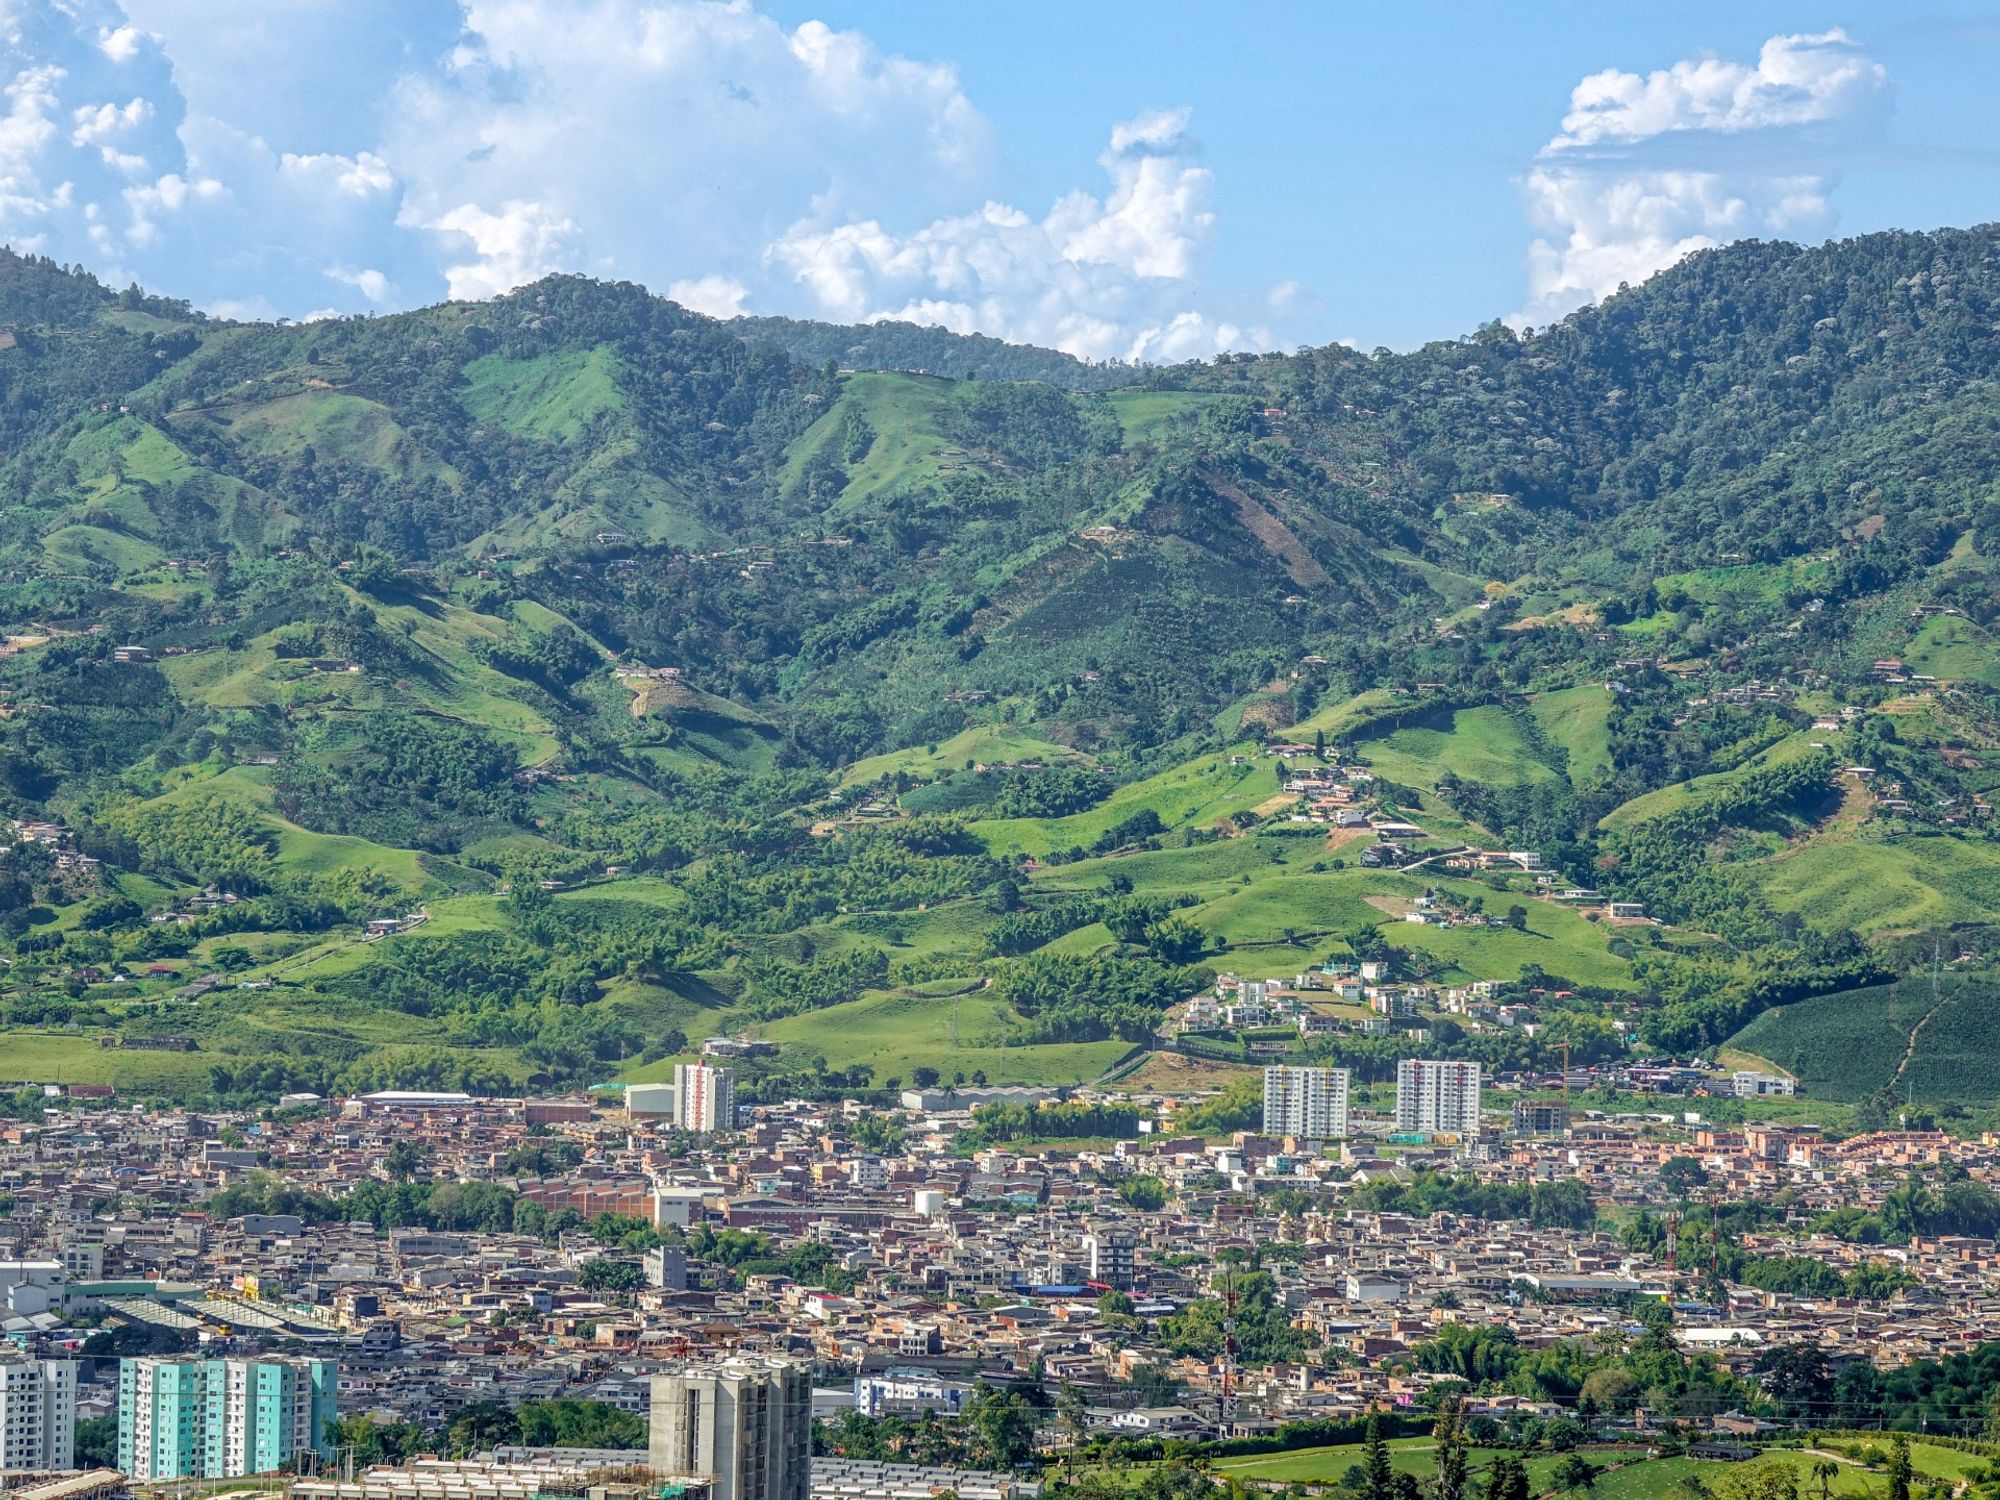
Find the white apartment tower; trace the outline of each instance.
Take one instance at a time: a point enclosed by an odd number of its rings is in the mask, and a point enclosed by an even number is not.
[[[717,1364],[652,1378],[648,1463],[656,1475],[704,1478],[712,1485],[712,1500],[811,1500],[811,1382],[805,1366],[781,1359],[735,1357]]]
[[[692,1133],[705,1134],[732,1131],[735,1123],[734,1074],[730,1069],[716,1067],[704,1061],[676,1065],[675,1080],[678,1125]]]
[[[1397,1066],[1396,1124],[1398,1132],[1475,1136],[1480,1128],[1481,1066],[1476,1062],[1403,1059]]]
[[[1350,1071],[1342,1068],[1272,1066],[1264,1070],[1263,1134],[1324,1140],[1344,1138],[1349,1134]]]
[[[50,1471],[72,1469],[76,1395],[76,1365],[74,1361],[0,1356],[0,1471]]]

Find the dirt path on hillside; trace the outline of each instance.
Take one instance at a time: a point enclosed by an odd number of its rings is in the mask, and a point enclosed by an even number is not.
[[[1893,1090],[1902,1079],[1914,1060],[1922,1033],[1934,1017],[1952,1002],[1953,996],[1941,994],[1910,1029],[1905,1051],[1895,1071],[1884,1086],[1884,1090]]]
[[[1200,471],[1200,477],[1209,488],[1230,501],[1240,524],[1253,534],[1284,567],[1292,582],[1301,588],[1328,585],[1332,579],[1292,531],[1246,492],[1214,471],[1205,469]]]

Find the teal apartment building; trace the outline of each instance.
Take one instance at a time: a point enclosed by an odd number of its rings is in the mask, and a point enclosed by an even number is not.
[[[251,1358],[215,1359],[148,1357],[121,1360],[119,1378],[118,1467],[135,1481],[227,1477],[270,1473],[303,1453],[331,1454],[325,1431],[337,1413],[337,1362],[307,1358]]]

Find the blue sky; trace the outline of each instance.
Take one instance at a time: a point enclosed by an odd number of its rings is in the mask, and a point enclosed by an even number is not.
[[[1802,239],[1993,220],[2000,160],[2000,7],[1966,1],[1662,4],[1279,0],[744,0],[0,0],[0,239],[238,316],[340,316],[492,294],[554,269],[634,279],[717,315],[753,310],[849,321],[896,315],[1109,357],[1169,359],[1338,339],[1397,347],[1460,333],[1493,316],[1539,325],[1704,245],[1748,235]]]

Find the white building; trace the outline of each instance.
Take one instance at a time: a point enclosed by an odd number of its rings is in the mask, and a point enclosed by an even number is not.
[[[1798,1085],[1793,1077],[1740,1069],[1732,1074],[1733,1095],[1740,1098],[1783,1096],[1795,1096]]]
[[[684,1129],[696,1134],[727,1132],[735,1127],[734,1074],[731,1069],[715,1067],[705,1061],[676,1065],[674,1085],[678,1102],[678,1124]]]
[[[1271,1066],[1265,1069],[1262,1127],[1264,1134],[1326,1140],[1344,1138],[1349,1134],[1350,1070],[1318,1067]]]
[[[44,1312],[61,1311],[67,1292],[68,1278],[61,1260],[0,1261],[0,1313],[16,1317],[31,1317]]]
[[[678,1096],[674,1085],[662,1083],[628,1085],[625,1090],[625,1105],[628,1113],[636,1117],[659,1118],[678,1118]]]
[[[805,1366],[781,1359],[738,1357],[678,1374],[657,1376],[652,1380],[648,1464],[656,1475],[705,1478],[712,1487],[712,1500],[811,1500],[811,1382]]]
[[[704,1204],[709,1190],[698,1187],[657,1184],[652,1194],[654,1227],[669,1227],[688,1228],[701,1221],[705,1215]]]
[[[73,1437],[76,1420],[76,1364],[68,1360],[46,1360],[15,1356],[0,1356],[0,1471],[32,1471],[65,1470],[73,1467]]]
[[[977,1389],[975,1382],[949,1379],[924,1369],[889,1370],[881,1374],[857,1376],[854,1385],[854,1408],[864,1416],[915,1415],[930,1411],[952,1416],[962,1415]]]
[[[1404,1059],[1398,1063],[1396,1125],[1399,1132],[1476,1136],[1480,1124],[1481,1066],[1475,1062]]]

